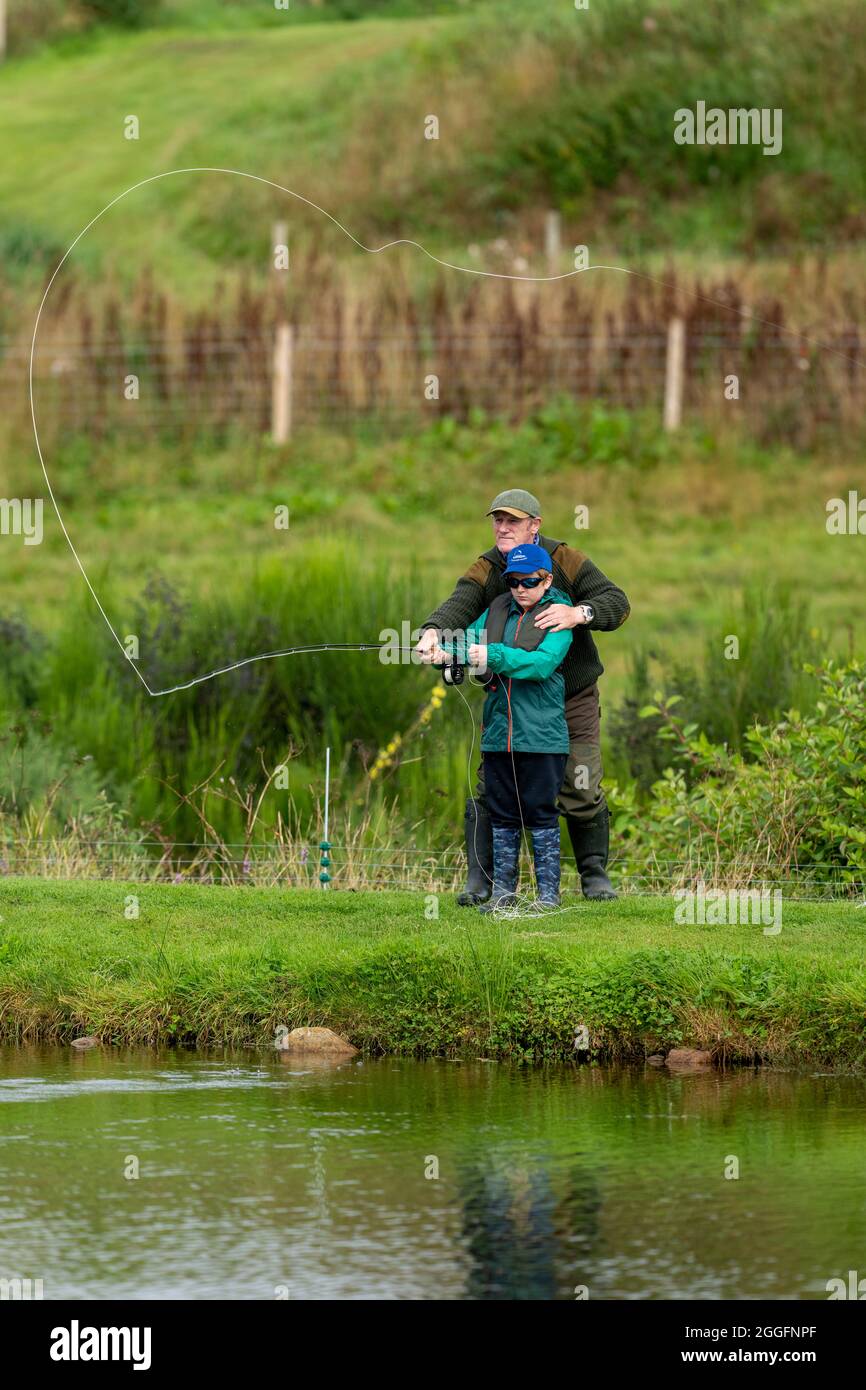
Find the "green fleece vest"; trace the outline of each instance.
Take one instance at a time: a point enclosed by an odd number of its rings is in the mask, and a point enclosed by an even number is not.
[[[506,624],[512,604],[512,597],[510,592],[494,598],[490,605],[486,625],[487,644],[502,643]],[[545,636],[545,630],[536,626],[534,619],[534,610],[529,610],[533,614],[532,621],[519,623],[511,645],[524,651],[534,651],[539,647]]]

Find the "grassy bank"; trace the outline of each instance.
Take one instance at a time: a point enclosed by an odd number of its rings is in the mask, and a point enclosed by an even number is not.
[[[866,915],[851,906],[785,903],[782,933],[768,938],[758,926],[677,926],[671,898],[631,898],[611,906],[580,903],[548,918],[489,922],[441,898],[438,919],[427,920],[434,899],[418,894],[335,894],[135,885],[141,916],[126,920],[127,885],[102,883],[58,883],[6,879],[0,888],[0,1039],[66,1041],[82,1033],[97,1033],[106,1044],[239,1044],[268,1046],[276,1024],[331,1026],[368,1052],[538,1060],[571,1058],[577,1025],[588,1026],[592,1053],[599,1058],[637,1058],[675,1045],[711,1047],[719,1059],[860,1068],[866,1061]]]

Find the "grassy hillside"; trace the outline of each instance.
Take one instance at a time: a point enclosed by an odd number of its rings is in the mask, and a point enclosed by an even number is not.
[[[173,26],[131,33],[101,30],[78,48],[66,44],[7,64],[0,85],[4,159],[0,179],[0,259],[8,270],[41,272],[105,203],[139,180],[172,168],[208,164],[248,171],[291,187],[335,214],[367,245],[395,236],[415,237],[466,260],[468,243],[479,242],[478,265],[497,254],[485,243],[504,237],[507,256],[528,255],[541,272],[541,213],[553,205],[565,214],[565,244],[590,243],[595,261],[684,251],[719,254],[860,243],[864,233],[863,103],[866,13],[857,0],[711,1],[698,7],[683,0],[612,0],[579,12],[557,0],[494,0],[462,12],[357,21],[243,27],[219,7],[180,11]],[[92,274],[132,274],[148,256],[167,280],[203,293],[215,264],[261,266],[273,216],[288,215],[291,235],[349,255],[348,243],[314,215],[262,185],[203,174],[159,181],[127,198],[86,239],[75,260]],[[759,146],[681,147],[673,142],[673,112],[697,102],[784,109],[783,152],[767,159]],[[123,121],[131,113],[140,118],[140,140],[123,139]],[[440,120],[440,139],[424,140],[424,120],[432,113]]]

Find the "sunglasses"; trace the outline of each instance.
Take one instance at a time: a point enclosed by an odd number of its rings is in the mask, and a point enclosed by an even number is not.
[[[528,576],[513,574],[505,575],[505,583],[508,588],[513,590],[522,587],[528,590],[534,589],[544,581],[545,576]]]

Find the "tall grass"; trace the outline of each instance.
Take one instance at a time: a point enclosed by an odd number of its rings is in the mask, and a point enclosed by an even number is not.
[[[301,257],[286,295],[253,278],[240,285],[233,303],[216,286],[213,307],[193,310],[146,274],[128,294],[109,288],[103,296],[71,279],[43,316],[35,363],[35,396],[42,446],[55,455],[77,438],[87,453],[104,441],[140,448],[142,440],[189,444],[236,442],[270,432],[275,325],[290,316],[296,329],[291,380],[294,429],[312,426],[388,435],[435,420],[503,417],[513,424],[538,413],[558,398],[662,412],[668,323],[675,312],[686,320],[686,413],[715,426],[734,415],[740,427],[763,442],[784,441],[805,449],[827,430],[862,428],[866,386],[856,366],[866,325],[857,302],[841,303],[832,291],[809,301],[808,321],[794,301],[753,287],[746,272],[708,283],[669,269],[661,284],[638,277],[613,306],[600,280],[514,286],[510,280],[460,281],[442,275],[431,284],[382,278],[371,290],[349,284],[334,262]],[[23,340],[0,361],[0,399],[6,406],[6,431],[20,438],[30,429],[28,402],[19,390],[26,345]],[[734,411],[719,383],[733,374],[743,386]],[[130,403],[122,389],[130,376],[140,381],[140,398]],[[432,374],[438,381],[433,401],[423,388]]]
[[[456,691],[432,720],[416,727],[418,713],[427,702],[435,675],[405,658],[400,664],[383,664],[377,651],[322,652],[251,661],[214,678],[157,698],[148,695],[89,602],[71,602],[66,616],[36,672],[13,662],[0,673],[0,697],[11,722],[17,710],[28,707],[50,721],[69,757],[91,758],[111,799],[125,806],[134,825],[158,826],[161,837],[194,843],[201,835],[200,817],[186,797],[203,783],[246,788],[284,766],[282,784],[271,785],[257,817],[261,836],[272,834],[289,807],[306,823],[319,817],[326,747],[332,748],[332,798],[338,822],[347,827],[398,801],[404,832],[418,847],[440,843],[467,788],[466,759],[472,725]],[[139,638],[140,668],[152,690],[169,689],[236,662],[299,645],[334,642],[377,642],[388,629],[410,633],[427,611],[418,574],[410,567],[400,572],[347,547],[306,546],[290,565],[263,564],[248,588],[228,590],[212,603],[183,600],[163,582],[147,586],[138,604],[115,619],[119,631]],[[218,797],[209,810],[215,833],[229,844],[243,843],[246,819],[240,802]],[[417,729],[395,762],[373,786],[366,774],[380,748],[408,728]],[[44,795],[50,779],[22,743],[17,752]],[[11,752],[7,805],[21,813],[32,799],[15,792],[14,756]]]

